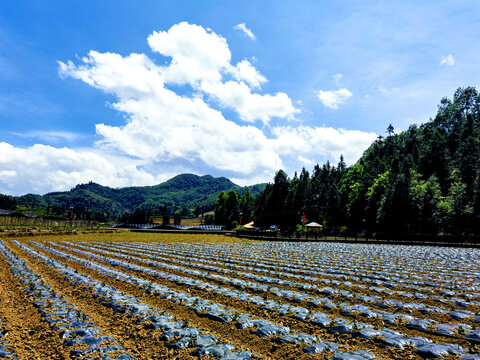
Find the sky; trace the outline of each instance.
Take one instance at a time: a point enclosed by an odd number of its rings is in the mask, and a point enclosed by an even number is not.
[[[68,190],[78,184],[92,181],[111,187],[155,185],[183,173],[224,176],[241,185],[271,182],[276,171],[283,169],[291,176],[304,167],[310,172],[315,164],[338,163],[342,153],[347,164],[352,166],[378,136],[384,136],[389,123],[399,132],[435,116],[438,104],[443,97],[451,98],[457,87],[480,86],[480,1],[275,1],[129,1],[125,0],[19,1],[0,0],[0,193],[14,195]]]

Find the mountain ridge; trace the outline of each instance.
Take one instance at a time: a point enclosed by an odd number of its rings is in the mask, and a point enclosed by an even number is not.
[[[236,184],[227,178],[208,175],[201,176],[187,173],[178,175],[160,184],[147,186],[134,186],[119,188],[104,186],[94,182],[79,184],[68,191],[61,191],[51,192],[43,195],[29,194],[15,197],[17,204],[34,208],[45,209],[45,215],[60,215],[68,209],[74,212],[75,216],[82,217],[114,218],[126,212],[132,212],[137,208],[149,209],[157,215],[170,214],[181,212],[186,213],[193,210],[202,212],[212,210],[220,192],[233,190],[240,194],[244,193],[248,190],[256,197],[264,188],[266,184],[259,184],[243,187]]]

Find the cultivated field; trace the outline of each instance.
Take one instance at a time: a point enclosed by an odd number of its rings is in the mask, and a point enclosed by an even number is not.
[[[37,359],[349,359],[417,359],[439,357],[450,359],[480,359],[480,257],[480,250],[433,247],[383,245],[243,242],[222,236],[166,235],[120,233],[28,238],[18,240],[2,239],[0,247],[0,358]]]

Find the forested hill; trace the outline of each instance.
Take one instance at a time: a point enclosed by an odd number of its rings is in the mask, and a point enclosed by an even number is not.
[[[379,136],[355,165],[347,168],[342,160],[336,167],[329,164],[315,167],[311,176],[305,169],[291,180],[282,171],[277,172],[273,183],[268,185],[257,200],[255,217],[258,223],[294,225],[300,223],[300,216],[305,213],[307,220],[323,222],[327,230],[345,230],[354,232],[413,233],[448,233],[452,234],[469,233],[480,234],[480,95],[474,87],[457,89],[452,99],[441,99],[436,116],[420,126],[412,125],[405,131],[396,133],[390,124],[384,137]]]
[[[254,195],[258,195],[263,189],[265,185],[256,185],[249,187],[240,187],[224,177],[215,178],[209,175],[201,176],[190,174],[181,174],[159,185],[140,187],[112,188],[100,185],[92,182],[79,185],[67,192],[55,192],[46,194],[42,196],[30,194],[15,198],[18,205],[23,205],[33,208],[43,208],[48,215],[61,215],[72,206],[76,218],[114,218],[126,212],[132,212],[137,209],[147,210],[152,215],[160,216],[181,213],[185,216],[192,212],[201,212],[213,210],[219,192],[233,189],[242,194],[248,189]]]

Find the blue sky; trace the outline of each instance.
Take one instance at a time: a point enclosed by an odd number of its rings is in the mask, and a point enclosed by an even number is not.
[[[457,87],[478,86],[480,78],[480,3],[476,1],[307,1],[16,1],[0,0],[0,193],[19,194],[67,190],[79,183],[91,181],[114,187],[157,184],[177,174],[187,172],[227,177],[242,185],[271,181],[276,170],[283,167],[290,175],[304,167],[310,171],[315,163],[336,162],[343,153],[347,164],[353,164],[376,137],[383,134],[390,123],[399,131],[434,117],[441,98],[452,96]]]

